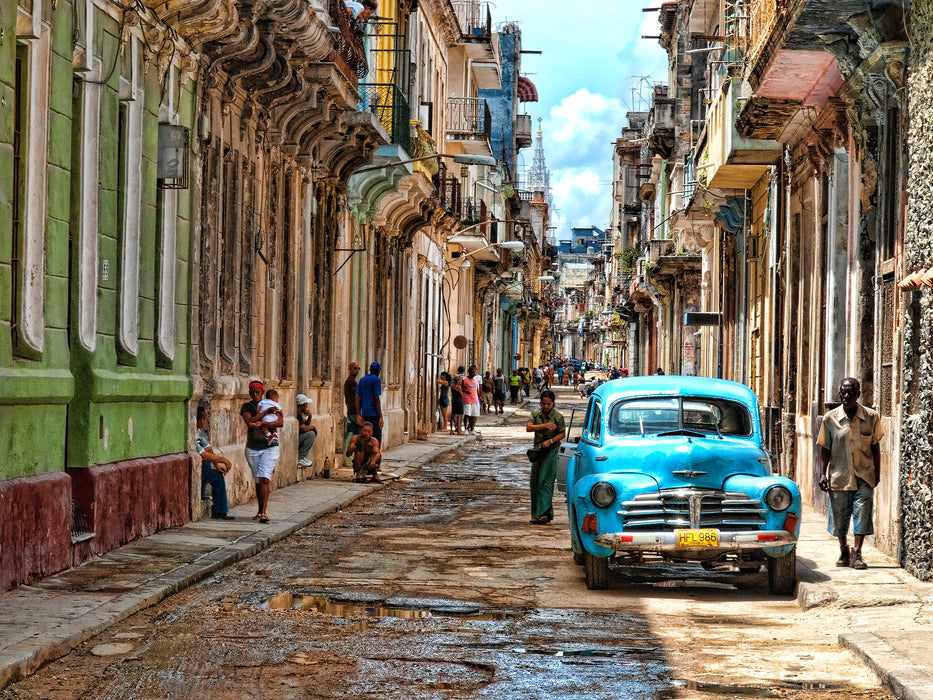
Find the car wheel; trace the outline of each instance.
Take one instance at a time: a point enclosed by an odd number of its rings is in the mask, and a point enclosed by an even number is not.
[[[585,563],[585,557],[583,553],[573,552],[573,563],[579,566],[583,566]]]
[[[792,595],[796,584],[796,548],[781,557],[767,557],[768,579],[770,593],[777,595]]]
[[[608,584],[608,569],[609,557],[597,557],[586,551],[584,554],[585,580],[587,588],[593,590],[601,590],[607,588]]]

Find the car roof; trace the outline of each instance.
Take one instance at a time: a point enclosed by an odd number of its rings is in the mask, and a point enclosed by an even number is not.
[[[746,405],[753,414],[757,414],[757,397],[749,388],[742,384],[727,380],[690,376],[666,375],[651,375],[622,378],[608,381],[597,388],[594,394],[607,401],[622,398],[645,396],[706,396],[730,399]]]

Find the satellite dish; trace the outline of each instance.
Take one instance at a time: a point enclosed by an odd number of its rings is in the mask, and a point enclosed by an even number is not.
[[[459,335],[454,338],[453,343],[456,349],[463,349],[467,347],[468,343],[468,339],[463,335]]]

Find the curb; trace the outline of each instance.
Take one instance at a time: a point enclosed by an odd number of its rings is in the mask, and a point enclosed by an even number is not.
[[[897,697],[907,700],[926,700],[933,697],[933,678],[910,663],[889,645],[871,632],[841,634],[838,639],[840,646],[849,649],[871,668],[879,678],[884,686],[890,689]]]
[[[830,605],[838,600],[839,595],[833,588],[818,584],[806,582],[798,582],[796,598],[798,604],[804,612],[814,608]]]

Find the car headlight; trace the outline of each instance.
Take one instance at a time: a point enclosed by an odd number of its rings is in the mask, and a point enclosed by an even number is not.
[[[769,508],[775,511],[785,511],[791,504],[793,499],[790,491],[785,486],[777,485],[768,490],[765,496],[765,501]]]
[[[590,495],[591,500],[598,508],[606,508],[612,505],[616,499],[616,492],[614,488],[610,483],[604,482],[598,482],[591,488]]]

